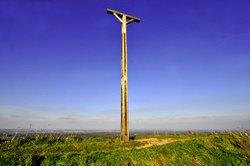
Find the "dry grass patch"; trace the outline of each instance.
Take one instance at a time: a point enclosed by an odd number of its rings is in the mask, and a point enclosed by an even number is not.
[[[136,149],[138,149],[147,148],[155,145],[158,146],[167,144],[179,141],[184,142],[182,141],[190,140],[188,139],[184,139],[168,138],[164,139],[152,138],[145,138],[147,139],[143,139],[135,140],[135,141],[143,143],[147,143],[141,146],[136,147]]]

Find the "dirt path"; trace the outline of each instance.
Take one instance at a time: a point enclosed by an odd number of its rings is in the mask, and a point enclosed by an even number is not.
[[[146,142],[146,144],[142,146],[136,147],[136,149],[140,149],[150,147],[154,145],[162,145],[175,142],[180,141],[182,142],[190,139],[176,139],[172,138],[162,139],[152,138],[148,138],[146,139],[142,139],[136,140],[134,141],[141,142]]]

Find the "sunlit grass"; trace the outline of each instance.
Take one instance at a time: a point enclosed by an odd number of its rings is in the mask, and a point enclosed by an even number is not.
[[[193,133],[171,134],[145,135],[137,136],[135,140],[130,142],[125,144],[121,143],[118,137],[112,136],[95,136],[89,137],[49,135],[38,134],[34,136],[29,136],[5,138],[0,138],[0,165],[74,165],[156,165],[250,165],[250,136],[248,132],[239,132],[235,133],[231,132],[223,132],[221,133]],[[146,138],[155,138],[160,140],[167,139],[174,139],[177,141],[159,146],[154,145],[150,147],[138,149],[136,149],[148,143],[135,141]]]

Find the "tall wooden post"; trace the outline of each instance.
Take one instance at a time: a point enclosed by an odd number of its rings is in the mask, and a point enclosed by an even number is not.
[[[125,142],[129,142],[129,134],[128,107],[128,81],[127,62],[127,45],[126,32],[127,26],[129,23],[136,22],[140,22],[140,19],[133,16],[128,15],[111,9],[107,9],[107,11],[108,13],[113,15],[121,22],[122,26],[122,50],[121,69],[121,132],[120,137],[121,141]]]

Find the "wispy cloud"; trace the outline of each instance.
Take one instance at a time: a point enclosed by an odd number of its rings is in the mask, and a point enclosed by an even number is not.
[[[226,129],[230,130],[235,129],[250,129],[250,114],[244,116],[243,115],[239,116],[205,116],[183,117],[160,117],[150,118],[132,119],[131,122],[131,127],[137,129],[157,129],[178,130],[198,130],[215,129],[213,130],[222,129],[222,130]]]
[[[109,109],[94,112],[88,111],[81,112],[77,111],[65,110],[61,112],[59,111],[54,111],[53,108],[37,107],[6,106],[0,106],[0,128],[29,128],[30,124],[32,124],[32,128],[38,129],[42,128],[49,129],[120,129],[120,109]],[[208,115],[205,111],[198,114],[186,115],[188,114],[183,114],[179,111],[168,109],[164,110],[163,108],[159,112],[158,108],[144,108],[139,109],[133,109],[129,110],[130,118],[130,129],[151,129],[182,130],[205,129],[250,129],[250,109],[241,109],[234,111],[221,113],[212,113]]]

